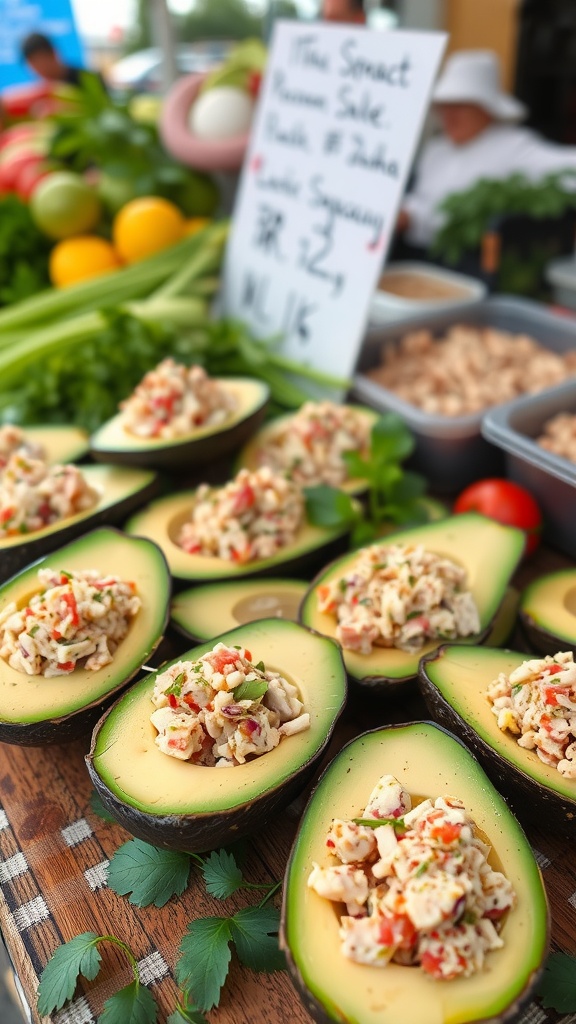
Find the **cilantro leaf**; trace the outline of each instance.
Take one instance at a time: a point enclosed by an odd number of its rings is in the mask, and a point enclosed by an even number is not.
[[[539,985],[538,994],[542,1001],[542,1006],[546,1009],[552,1008],[561,1014],[576,1013],[576,958],[565,953],[557,952],[550,955],[546,961],[544,973]]]
[[[208,917],[192,921],[188,926],[187,932],[180,944],[181,958],[176,962],[175,972],[178,983],[182,989],[189,991],[196,1005],[207,1011],[218,1004],[220,997],[220,992],[228,973],[231,956],[229,945],[232,937],[229,919],[222,917]]]
[[[42,973],[38,990],[37,1012],[42,1016],[48,1016],[54,1011],[60,1009],[73,995],[80,975],[92,981],[99,973],[101,958],[97,945],[99,938],[94,932],[84,932],[57,948]]]
[[[244,965],[256,971],[269,972],[286,969],[285,958],[278,944],[278,934],[280,919],[279,912],[272,906],[266,905],[261,907],[255,906],[243,908],[230,918],[230,926],[238,957]]]
[[[92,812],[106,822],[115,823],[115,819],[105,808],[100,796],[96,790],[92,790],[90,795],[89,804]]]
[[[355,451],[349,450],[342,453],[342,459],[347,468],[348,476],[352,478],[367,479],[371,477],[373,467],[369,461],[365,460]]]
[[[184,1006],[178,1004],[177,1008],[167,1019],[167,1024],[209,1024],[204,1014],[199,1010],[194,1007],[187,1004]]]
[[[158,1008],[155,1000],[149,989],[141,985],[138,981],[134,980],[129,985],[112,995],[104,1004],[103,1012],[99,1018],[98,1024],[153,1024],[157,1019]]]
[[[346,526],[355,522],[359,517],[358,507],[352,498],[342,490],[324,485],[304,489],[307,518],[311,525],[330,527]]]
[[[256,701],[266,693],[268,689],[268,683],[264,680],[252,680],[245,681],[233,690],[233,695],[234,701],[249,700]]]
[[[180,895],[187,887],[191,861],[188,854],[176,851],[159,849],[138,839],[132,839],[119,848],[111,859],[108,871],[108,886],[119,895],[131,893],[130,902],[141,907],[153,904],[158,907],[164,906],[173,895]]]
[[[208,893],[218,899],[226,899],[243,886],[243,875],[235,860],[234,856],[222,848],[218,851],[213,851],[205,861],[202,868],[202,872]]]
[[[378,418],[371,431],[371,455],[374,461],[383,462],[399,462],[408,457],[414,449],[415,441],[410,431],[406,426],[399,415],[389,412]]]

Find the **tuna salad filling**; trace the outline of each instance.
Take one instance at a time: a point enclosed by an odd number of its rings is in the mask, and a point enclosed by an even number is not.
[[[146,374],[131,396],[119,405],[123,413],[123,426],[126,431],[140,437],[173,439],[186,435],[201,427],[221,424],[227,420],[237,408],[237,399],[225,386],[208,376],[201,366],[186,367],[167,357],[154,369]]]
[[[418,650],[431,638],[453,639],[478,633],[480,629],[480,619],[472,594],[466,587],[466,571],[449,559],[426,550],[422,545],[399,545],[372,545],[360,551],[357,559],[345,575],[317,588],[320,612],[334,615],[338,621],[336,635],[343,648],[368,655],[374,646],[393,647],[410,653]]]
[[[500,729],[512,733],[520,747],[534,751],[544,763],[555,768],[567,779],[576,780],[576,667],[572,652],[560,652],[552,656],[525,661],[509,675],[502,673],[489,686],[487,696]]]
[[[325,401],[320,403],[309,402],[304,404],[296,414],[273,430],[257,454],[258,462],[269,467],[302,486],[314,486],[322,484],[337,486],[346,481],[350,476],[344,457],[346,452],[355,452],[363,456],[367,453],[370,441],[371,425],[366,417],[354,408]]]
[[[100,494],[88,484],[79,468],[73,465],[49,465],[42,460],[16,452],[10,455],[0,477],[0,539],[35,531],[92,507],[98,502]]]
[[[0,655],[12,668],[29,675],[57,676],[73,672],[76,667],[95,671],[110,663],[119,645],[127,634],[131,621],[141,606],[134,583],[121,581],[117,576],[103,576],[97,570],[69,571],[40,568],[38,575],[41,590],[20,610],[12,602],[0,615]]]
[[[42,446],[28,439],[25,434],[19,427],[11,425],[5,425],[0,428],[0,477],[7,464],[10,457],[16,453],[26,458],[45,460],[45,452]]]
[[[157,732],[155,742],[163,753],[198,765],[224,767],[240,765],[275,748],[283,738],[307,730],[309,726],[309,714],[304,712],[296,687],[277,672],[268,670],[262,662],[253,663],[251,652],[243,648],[217,643],[213,649],[196,661],[179,661],[157,677],[152,698],[157,709],[151,714],[151,722]]]
[[[184,523],[178,536],[177,543],[188,553],[221,558],[239,563],[268,558],[293,541],[304,520],[304,499],[300,488],[264,467],[254,472],[244,469],[231,481],[221,488],[213,488],[201,484],[196,493],[188,521]]]
[[[460,800],[449,796],[424,800],[413,807],[410,796],[396,778],[387,774],[380,779],[360,817],[350,820],[333,819],[325,843],[332,862],[326,866],[314,865],[307,883],[319,896],[346,906],[339,923],[342,955],[361,964],[384,967],[390,962],[419,967],[438,981],[470,976],[484,967],[486,954],[504,946],[499,933],[504,915],[515,904],[515,892],[503,873],[493,870],[487,859],[491,849],[475,835],[475,826]]]

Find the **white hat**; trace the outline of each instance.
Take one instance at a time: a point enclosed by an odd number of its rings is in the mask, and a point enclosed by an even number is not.
[[[512,96],[502,91],[500,80],[500,70],[498,58],[494,52],[486,50],[455,51],[447,60],[433,93],[433,103],[473,103],[480,106],[499,120],[516,121],[523,119],[527,112],[523,104]]]

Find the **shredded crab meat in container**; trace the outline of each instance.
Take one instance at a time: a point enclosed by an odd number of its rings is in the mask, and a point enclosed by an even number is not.
[[[41,445],[29,439],[26,435],[19,427],[11,425],[5,425],[0,428],[0,477],[8,462],[10,457],[15,454],[34,459],[45,460],[45,450]]]
[[[326,402],[317,403],[311,402],[305,403],[299,411],[286,422],[279,424],[269,435],[264,445],[258,450],[257,457],[259,463],[270,467],[301,486],[314,486],[322,484],[337,486],[348,480],[349,475],[343,454],[353,451],[365,456],[369,446],[371,425],[366,417],[353,407]]]
[[[438,981],[469,976],[483,968],[487,953],[504,945],[499,933],[502,919],[515,902],[515,893],[508,879],[488,863],[490,848],[475,835],[475,826],[460,800],[450,796],[423,800],[413,808],[410,796],[396,778],[387,774],[379,780],[362,814],[355,820],[332,820],[325,846],[333,861],[328,867],[314,864],[307,883],[319,896],[347,906],[340,920],[341,951],[346,957],[362,964],[384,967],[390,962],[418,966]]]
[[[167,357],[154,369],[146,374],[131,396],[121,403],[120,408],[123,413],[123,426],[126,431],[140,437],[173,439],[186,435],[201,427],[222,424],[235,412],[238,404],[236,397],[226,386],[208,376],[202,367],[196,365],[187,367]]]
[[[499,728],[515,736],[519,746],[534,751],[544,763],[555,768],[567,779],[576,780],[576,668],[572,652],[560,652],[552,656],[525,661],[509,675],[502,673],[489,685],[487,695]]]
[[[0,614],[0,656],[13,668],[23,673],[48,677],[72,673],[77,666],[95,671],[112,662],[115,651],[126,636],[131,622],[141,606],[134,583],[121,581],[117,576],[103,575],[98,570],[69,571],[40,568],[38,575],[41,590],[31,598],[26,606],[20,609],[12,602]]]
[[[239,563],[268,558],[293,541],[304,520],[304,500],[301,488],[264,467],[253,472],[242,469],[234,479],[221,488],[213,488],[202,484],[196,493],[190,513],[190,518],[181,528],[177,542],[187,553],[221,558]]]
[[[198,765],[224,767],[240,765],[275,748],[283,738],[307,730],[310,722],[295,686],[277,672],[267,670],[262,661],[254,665],[250,651],[218,642],[212,650],[195,661],[179,661],[157,677],[151,701],[158,708],[151,715],[151,723],[157,731],[155,742],[163,753]]]
[[[453,639],[478,633],[480,629],[479,615],[471,592],[466,589],[466,571],[449,559],[426,550],[422,545],[390,545],[372,545],[361,550],[357,559],[345,575],[317,588],[320,612],[336,615],[338,622],[336,635],[343,648],[368,655],[374,646],[393,647],[409,652],[418,651],[429,638]]]
[[[0,538],[33,532],[60,520],[68,518],[95,505],[100,497],[99,493],[88,484],[79,468],[73,465],[48,465],[45,461],[21,454],[17,451],[9,457],[0,479]]]

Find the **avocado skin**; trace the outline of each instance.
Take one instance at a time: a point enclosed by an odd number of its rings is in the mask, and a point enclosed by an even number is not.
[[[107,707],[128,687],[130,680],[126,680],[125,684],[92,704],[87,706],[80,711],[59,719],[47,719],[41,722],[20,724],[0,721],[0,742],[22,746],[39,747],[66,744],[88,735]]]
[[[184,468],[195,469],[228,455],[252,436],[264,420],[268,403],[266,401],[248,416],[226,429],[216,431],[212,434],[187,442],[168,444],[164,447],[123,451],[107,448],[91,448],[91,454],[96,461],[114,464],[125,464],[131,466],[150,467],[165,471],[180,470]]]
[[[336,1010],[335,1014],[328,1012],[327,1008],[318,1000],[308,987],[294,958],[288,940],[288,885],[292,861],[296,853],[300,832],[303,827],[306,811],[313,803],[317,791],[325,778],[332,770],[333,762],[324,769],[311,793],[288,859],[284,878],[279,939],[280,948],[285,954],[290,977],[307,1011],[317,1024],[360,1024],[361,1020],[360,1016],[349,1017],[344,1011]],[[513,1024],[529,1004],[544,972],[544,967],[550,944],[550,914],[548,906],[546,928],[546,948],[538,968],[533,971],[525,987],[511,1003],[500,1014],[467,1020],[466,1024]],[[354,738],[341,748],[334,760],[339,758],[360,739],[388,731],[405,729],[407,725],[399,724],[374,729]],[[419,725],[432,725],[469,751],[470,757],[474,756],[462,738],[456,735],[442,724],[423,721]],[[441,654],[441,649],[427,656],[427,660],[432,660]],[[422,1020],[408,1020],[405,1024],[427,1024]]]
[[[153,479],[146,487],[129,495],[119,502],[107,506],[80,520],[44,536],[35,538],[34,533],[28,534],[25,542],[20,545],[3,549],[0,540],[0,583],[6,582],[29,564],[61,547],[88,531],[101,525],[108,525],[120,522],[142,504],[152,500],[158,492],[159,484],[157,479]]]
[[[442,658],[451,645],[444,645],[437,650],[423,657],[419,669],[419,688],[433,720],[458,737],[474,754],[499,792],[506,795],[507,801],[520,821],[541,825],[544,820],[550,829],[569,839],[576,839],[576,803],[551,790],[517,768],[481,738],[470,724],[458,714],[436,687],[427,673],[427,665]]]
[[[246,836],[260,831],[272,816],[287,806],[306,786],[314,776],[316,767],[332,734],[332,727],[322,748],[292,777],[257,799],[226,812],[220,811],[210,814],[152,816],[118,800],[103,783],[93,765],[94,739],[85,760],[92,783],[109,813],[133,836],[156,847],[194,853],[202,853],[231,843]],[[112,709],[111,707],[96,725],[97,730]],[[229,772],[235,769],[221,769]]]
[[[546,630],[535,621],[530,614],[520,609],[519,614],[519,621],[524,635],[530,648],[536,652],[543,655],[554,655],[560,651],[572,651],[576,658],[576,641],[568,642],[566,639],[558,637]]]

